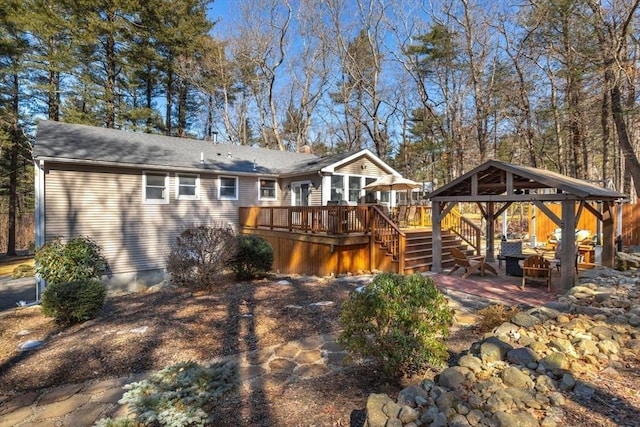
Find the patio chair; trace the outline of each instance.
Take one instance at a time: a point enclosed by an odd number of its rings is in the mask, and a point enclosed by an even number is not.
[[[524,290],[526,280],[542,281],[546,282],[548,290],[550,291],[551,285],[551,270],[550,262],[542,256],[538,255],[534,255],[524,260],[522,270],[523,271],[521,288]]]
[[[410,205],[408,209],[406,217],[406,221],[407,225],[416,225],[417,208],[418,207],[414,205]]]
[[[401,226],[406,223],[407,213],[407,205],[401,205],[398,207],[397,216],[397,223],[400,227]]]
[[[451,254],[454,259],[455,264],[453,269],[448,274],[450,275],[457,270],[462,268],[465,270],[462,276],[463,280],[467,278],[473,273],[479,271],[482,277],[487,270],[497,275],[496,271],[491,265],[486,263],[484,255],[472,256],[468,256],[458,249],[456,248],[451,248]]]

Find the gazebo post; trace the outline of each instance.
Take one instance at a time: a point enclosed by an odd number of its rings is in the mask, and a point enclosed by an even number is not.
[[[495,262],[494,253],[494,246],[495,224],[495,207],[494,202],[489,201],[491,202],[487,202],[487,210],[486,233],[486,251],[485,258],[487,262]]]
[[[576,279],[576,260],[575,229],[576,225],[575,208],[575,199],[562,200],[562,223],[561,221],[562,234],[561,245],[562,245],[560,257],[561,263],[561,287],[567,290],[574,286]]]
[[[615,232],[614,225],[615,227],[614,214],[614,202],[604,201],[602,205],[602,265],[608,267],[614,267],[615,255]]]
[[[431,271],[438,273],[442,271],[442,252],[441,231],[441,209],[442,207],[440,202],[433,202],[432,205],[432,262]]]

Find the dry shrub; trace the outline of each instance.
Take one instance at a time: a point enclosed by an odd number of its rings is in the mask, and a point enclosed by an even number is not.
[[[233,232],[227,228],[201,225],[185,229],[177,238],[166,260],[167,271],[171,273],[173,282],[178,284],[194,286],[200,288],[211,287],[222,273],[233,254],[235,245]]]
[[[512,307],[507,307],[501,304],[493,304],[480,310],[476,314],[480,317],[480,321],[477,327],[482,332],[488,332],[505,322],[509,322],[515,315],[521,311],[520,308],[516,306]]]

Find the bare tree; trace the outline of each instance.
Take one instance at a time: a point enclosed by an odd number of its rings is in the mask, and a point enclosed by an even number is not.
[[[240,20],[236,25],[237,34],[233,39],[231,47],[235,61],[240,70],[240,78],[247,91],[253,98],[259,119],[260,131],[262,138],[262,143],[267,146],[273,146],[281,150],[285,149],[281,134],[280,111],[281,107],[278,103],[278,81],[281,77],[281,70],[290,47],[289,40],[290,25],[292,20],[293,10],[288,0],[255,0],[242,2]]]
[[[311,128],[313,115],[318,112],[318,105],[327,91],[330,71],[330,43],[329,32],[322,17],[321,1],[308,1],[301,5],[296,15],[297,29],[299,34],[298,41],[299,48],[296,53],[296,62],[289,62],[289,75],[291,79],[288,86],[289,90],[289,106],[286,114],[284,126],[284,138],[288,138],[290,142],[286,148],[290,150],[298,151],[302,146],[310,143],[309,133]]]
[[[594,30],[599,43],[601,55],[601,64],[604,73],[605,89],[610,93],[610,102],[613,121],[615,125],[618,142],[624,158],[624,167],[632,179],[636,195],[640,194],[640,164],[630,139],[625,114],[625,107],[623,97],[624,86],[631,81],[630,71],[634,68],[628,55],[628,45],[633,19],[640,4],[640,0],[620,1],[609,3],[593,0],[586,0],[593,13]]]

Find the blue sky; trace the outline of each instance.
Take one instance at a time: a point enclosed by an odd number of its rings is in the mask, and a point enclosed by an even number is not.
[[[230,4],[228,3],[233,3],[233,1],[225,0],[214,0],[209,6],[208,17],[213,21],[223,21],[220,23],[228,23],[230,15]]]

